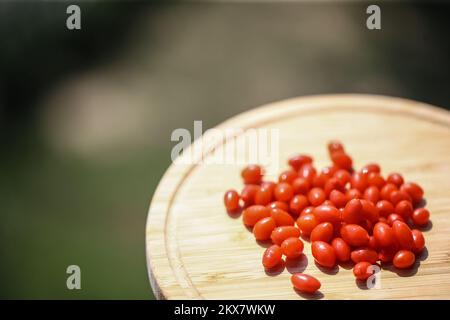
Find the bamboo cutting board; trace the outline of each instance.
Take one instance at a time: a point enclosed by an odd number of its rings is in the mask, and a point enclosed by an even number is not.
[[[307,298],[342,299],[450,299],[450,112],[425,104],[403,99],[366,95],[324,95],[298,98],[270,104],[244,113],[221,124],[216,128],[257,128],[274,129],[279,131],[278,159],[281,171],[287,168],[286,160],[290,155],[300,152],[312,155],[318,168],[329,164],[325,143],[332,139],[342,140],[357,169],[370,162],[380,163],[384,175],[394,171],[402,173],[406,180],[418,182],[423,187],[432,222],[425,230],[426,249],[411,270],[397,271],[390,266],[381,270],[381,288],[369,289],[356,283],[350,266],[346,265],[330,270],[319,269],[312,256],[309,243],[305,243],[305,257],[267,274],[260,263],[265,247],[256,242],[251,232],[243,226],[241,217],[229,217],[223,206],[223,193],[228,188],[242,189],[240,174],[243,164],[205,164],[205,160],[222,151],[230,140],[246,139],[246,133],[237,133],[219,141],[199,164],[172,164],[163,177],[152,199],[146,227],[146,252],[150,282],[156,297],[162,299],[303,299]],[[293,272],[305,272],[318,278],[322,282],[321,292],[313,296],[303,296],[292,289],[290,277]]]

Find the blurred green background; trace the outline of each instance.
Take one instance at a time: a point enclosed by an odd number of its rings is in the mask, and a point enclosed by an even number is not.
[[[127,299],[153,299],[148,282],[144,246],[144,229],[149,202],[161,176],[170,164],[171,132],[180,127],[193,130],[193,120],[202,120],[204,129],[211,127],[233,115],[265,103],[296,96],[325,93],[371,93],[406,97],[450,108],[450,80],[449,5],[445,3],[395,2],[379,2],[382,12],[382,30],[370,31],[365,27],[367,2],[269,2],[183,1],[166,3],[89,1],[79,2],[52,1],[16,2],[0,2],[0,218],[0,298]],[[77,31],[66,30],[66,6],[78,2],[82,11],[82,29]],[[65,269],[70,264],[80,265],[82,274],[82,290],[67,290]]]

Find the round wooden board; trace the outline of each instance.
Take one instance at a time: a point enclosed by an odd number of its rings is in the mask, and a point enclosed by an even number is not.
[[[238,134],[219,141],[213,151],[207,155],[202,164],[172,164],[163,177],[152,199],[146,229],[146,252],[150,282],[156,297],[162,299],[295,299],[314,298],[337,299],[450,299],[450,112],[425,104],[403,99],[368,95],[324,95],[297,98],[271,104],[243,113],[221,124],[216,128],[263,128],[280,130],[278,156],[281,171],[286,167],[286,160],[290,155],[300,152],[312,155],[318,168],[329,164],[325,143],[333,139],[341,140],[352,157],[356,168],[370,162],[379,162],[384,173],[401,172],[406,180],[418,182],[425,190],[427,205],[432,215],[432,223],[425,231],[427,249],[411,270],[399,272],[390,267],[381,271],[381,288],[369,289],[357,285],[349,267],[345,266],[329,271],[320,270],[312,257],[309,243],[305,243],[305,257],[298,262],[288,265],[278,273],[266,274],[261,264],[261,257],[265,248],[256,242],[251,232],[242,225],[241,217],[229,217],[223,206],[223,193],[228,188],[242,189],[240,174],[243,165],[220,165],[204,164],[207,158],[225,146],[227,141],[245,139],[246,134]],[[303,271],[320,279],[322,284],[321,293],[311,297],[300,295],[291,288],[290,273]]]

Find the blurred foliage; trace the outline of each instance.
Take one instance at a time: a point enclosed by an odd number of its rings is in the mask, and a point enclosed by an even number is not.
[[[33,119],[37,110],[35,102],[56,83],[74,72],[79,72],[107,62],[125,41],[125,37],[131,24],[140,14],[143,3],[128,3],[116,1],[107,2],[101,1],[41,1],[12,1],[0,2],[0,36],[2,40],[0,46],[0,106],[4,109],[2,118],[9,120],[2,125],[12,125],[29,124],[28,120]],[[76,4],[82,6],[82,30],[75,32],[69,32],[66,27],[66,9],[69,4]],[[149,6],[156,11],[157,6]],[[149,17],[152,10],[148,10]]]
[[[69,298],[110,299],[127,298],[132,299],[153,298],[147,278],[144,244],[145,219],[152,193],[169,162],[169,150],[156,147],[127,156],[126,161],[106,165],[60,154],[49,147],[35,124],[40,112],[39,102],[55,84],[73,74],[108,62],[117,50],[127,43],[124,37],[140,11],[141,3],[128,4],[121,2],[69,2],[82,5],[83,29],[79,32],[68,32],[65,26],[67,2],[5,2],[0,4],[0,123],[1,127],[0,170],[0,256],[2,262],[0,268],[0,298]],[[69,291],[66,287],[66,267],[71,264],[80,265],[82,275],[82,291]],[[147,10],[149,18],[154,10]]]
[[[0,292],[0,298],[80,298],[115,299],[124,298],[139,299],[152,297],[147,279],[144,246],[145,217],[153,191],[169,160],[165,156],[154,157],[153,153],[168,155],[170,151],[154,149],[142,154],[136,154],[119,164],[97,165],[74,158],[65,158],[47,149],[44,145],[33,142],[33,145],[21,145],[25,149],[15,151],[0,160],[1,222],[0,226],[1,258],[0,272],[2,285]],[[66,267],[72,264],[80,265],[82,275],[82,290],[66,290]],[[36,141],[31,136],[28,141]]]

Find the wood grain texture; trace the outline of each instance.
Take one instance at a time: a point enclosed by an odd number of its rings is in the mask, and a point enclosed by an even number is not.
[[[406,180],[419,182],[424,188],[428,207],[432,215],[432,226],[425,231],[427,250],[412,270],[396,272],[392,267],[381,271],[381,288],[368,290],[356,285],[350,266],[339,267],[331,272],[320,270],[312,257],[309,243],[305,245],[305,256],[301,261],[287,265],[279,274],[266,274],[261,265],[261,257],[265,248],[256,242],[252,234],[243,226],[241,217],[232,219],[223,208],[223,192],[229,188],[242,189],[240,171],[243,165],[212,165],[200,164],[172,165],[164,175],[152,199],[146,227],[146,251],[150,283],[157,298],[164,299],[302,299],[307,298],[295,292],[290,285],[290,273],[304,271],[319,278],[322,283],[321,294],[315,298],[336,299],[450,299],[450,116],[447,111],[425,104],[397,98],[365,95],[326,95],[292,99],[267,105],[236,116],[218,126],[218,128],[258,128],[279,129],[279,152],[280,170],[285,168],[286,158],[297,152],[311,154],[319,168],[329,164],[325,145],[331,138],[343,141],[357,168],[369,162],[377,161],[381,166],[383,173],[401,172]],[[225,143],[220,140],[213,152],[221,151]],[[226,139],[245,139],[244,134]]]

